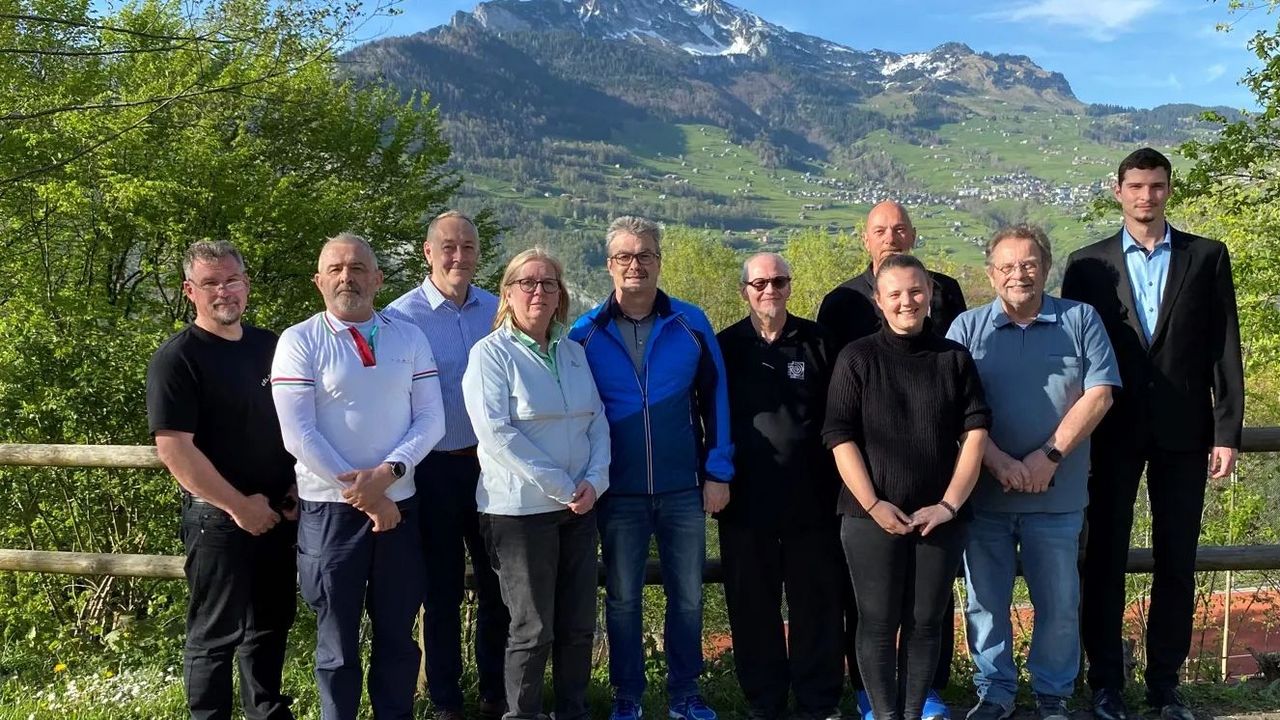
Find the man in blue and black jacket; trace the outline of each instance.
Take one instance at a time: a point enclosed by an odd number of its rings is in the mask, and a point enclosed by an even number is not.
[[[606,568],[606,621],[610,650],[610,680],[615,696],[610,720],[639,720],[645,683],[642,637],[642,589],[650,539],[656,535],[667,602],[663,643],[668,663],[667,684],[670,720],[716,720],[716,715],[703,701],[697,684],[702,668],[702,571],[705,558],[705,514],[721,511],[728,502],[733,469],[725,370],[714,332],[702,310],[658,291],[661,230],[655,222],[634,216],[622,216],[612,222],[606,237],[607,265],[616,289],[605,301],[579,318],[569,336],[583,345],[611,427],[610,491],[597,506],[603,558]]]

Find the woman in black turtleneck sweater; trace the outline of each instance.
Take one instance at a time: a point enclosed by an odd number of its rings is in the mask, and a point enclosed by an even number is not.
[[[938,659],[941,633],[953,625],[943,617],[962,556],[965,538],[964,505],[978,477],[990,416],[973,361],[964,346],[937,336],[927,328],[931,286],[924,264],[910,255],[897,255],[884,260],[876,277],[876,302],[885,317],[882,331],[851,343],[839,354],[829,388],[824,441],[833,452],[844,484],[837,509],[843,516],[841,535],[859,610],[855,649],[875,720],[918,720]],[[900,631],[906,657],[903,696],[899,695],[897,636]]]

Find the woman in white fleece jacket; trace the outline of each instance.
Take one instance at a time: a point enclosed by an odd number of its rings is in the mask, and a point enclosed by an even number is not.
[[[466,407],[477,437],[481,479],[476,493],[481,526],[511,619],[505,662],[505,681],[509,720],[545,716],[542,706],[543,674],[554,647],[553,676],[556,720],[581,720],[587,717],[586,691],[589,680],[597,594],[597,533],[594,503],[607,488],[611,438],[604,410],[581,345],[563,338],[569,304],[560,263],[537,247],[514,256],[504,273],[494,331],[473,346],[462,382]]]

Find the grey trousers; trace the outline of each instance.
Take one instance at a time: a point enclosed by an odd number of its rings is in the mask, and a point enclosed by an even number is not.
[[[511,616],[504,668],[508,720],[529,720],[544,716],[542,702],[544,670],[551,657],[556,720],[581,720],[587,717],[586,693],[590,675],[598,583],[597,556],[598,534],[594,510],[581,516],[567,510],[524,516],[481,515],[480,524],[494,569],[498,575],[502,596]]]

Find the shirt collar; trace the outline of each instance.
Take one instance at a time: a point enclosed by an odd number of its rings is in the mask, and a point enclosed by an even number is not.
[[[1122,246],[1125,253],[1136,251],[1140,251],[1146,254],[1146,249],[1137,242],[1135,238],[1131,235],[1126,226],[1122,226]],[[1153,249],[1152,254],[1163,247],[1167,250],[1171,244],[1171,226],[1166,220],[1165,225],[1165,232],[1162,240],[1157,243]]]
[[[1036,317],[1032,320],[1032,324],[1039,323],[1047,323],[1054,324],[1058,323],[1059,309],[1058,300],[1047,293],[1042,293],[1042,301],[1040,310]],[[1005,312],[1000,298],[998,296],[992,303],[992,324],[996,329],[1015,324],[1014,322]]]
[[[554,355],[556,347],[565,334],[566,328],[564,324],[554,320],[549,331],[550,339],[548,345],[547,352],[543,353],[537,341],[518,328],[515,324],[508,319],[506,326],[511,334],[521,343],[538,354]]]
[[[429,274],[424,280],[421,287],[424,295],[431,309],[435,310],[447,300],[436,286],[432,283]],[[467,297],[461,307],[471,306],[479,302],[479,298],[473,285],[469,285]]]
[[[380,323],[384,324],[389,323],[387,319],[380,311],[375,310],[373,316],[370,320],[363,323],[347,322],[338,318],[326,310],[322,313],[325,326],[332,334],[336,335],[347,330],[350,327],[357,327],[372,320],[376,320]]]

